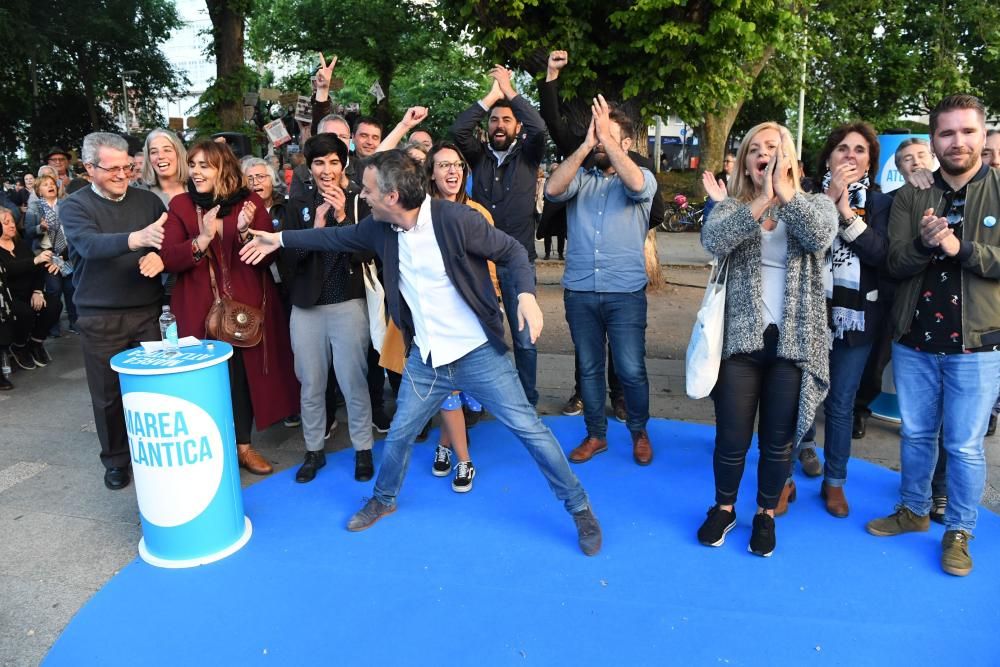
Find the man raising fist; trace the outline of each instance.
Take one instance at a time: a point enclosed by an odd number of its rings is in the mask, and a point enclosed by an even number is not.
[[[130,483],[129,467],[130,459],[118,377],[108,364],[113,355],[144,340],[159,339],[158,319],[163,293],[160,276],[163,265],[155,251],[161,247],[166,212],[158,195],[129,186],[135,166],[129,155],[127,142],[116,134],[92,133],[84,138],[82,159],[91,178],[91,187],[79,190],[60,204],[60,215],[69,244],[78,313],[77,325],[82,335],[85,368],[94,411],[96,430],[101,446],[101,459],[106,469],[104,481],[107,488],[118,491]]]

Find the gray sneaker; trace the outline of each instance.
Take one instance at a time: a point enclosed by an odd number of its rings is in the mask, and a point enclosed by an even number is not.
[[[893,536],[909,532],[928,532],[930,521],[928,515],[918,516],[904,506],[898,505],[895,512],[889,516],[872,520],[867,523],[866,530],[871,534],[877,536]]]
[[[965,530],[947,530],[944,534],[942,541],[941,567],[946,573],[957,576],[967,576],[972,570],[973,566],[971,557],[968,548],[968,543],[973,537]]]
[[[381,518],[396,511],[396,505],[389,506],[385,505],[373,497],[368,500],[362,509],[352,516],[347,525],[348,530],[354,532],[358,532],[366,529],[370,527]]]

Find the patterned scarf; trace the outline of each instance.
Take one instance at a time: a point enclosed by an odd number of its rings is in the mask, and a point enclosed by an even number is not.
[[[68,260],[67,243],[64,231],[55,208],[51,206],[43,199],[39,199],[39,209],[44,217],[48,227],[48,233],[52,246],[53,255],[57,255],[64,260],[60,268],[62,275],[66,276],[71,274],[73,269],[72,263]]]
[[[864,314],[865,296],[860,292],[861,266],[859,258],[849,244],[838,233],[826,258],[827,269],[824,273],[824,284],[826,292],[829,325],[834,338],[842,340],[846,331],[865,331],[865,318]],[[866,206],[867,194],[870,183],[867,173],[861,180],[849,185],[847,189],[850,207],[864,219],[866,215]],[[827,171],[822,180],[823,193],[827,192],[832,178],[831,171]]]

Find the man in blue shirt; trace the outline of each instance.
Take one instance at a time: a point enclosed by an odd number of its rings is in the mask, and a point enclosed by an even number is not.
[[[634,461],[643,466],[652,462],[652,448],[645,429],[649,418],[649,390],[645,366],[646,288],[647,279],[643,249],[656,182],[651,172],[635,164],[627,155],[634,141],[634,127],[627,115],[598,96],[593,102],[591,123],[583,143],[549,178],[544,195],[551,201],[567,201],[568,244],[563,282],[566,317],[578,356],[587,436],[568,458],[579,464],[607,450],[607,422],[604,411],[605,344],[610,342],[611,354],[624,389],[628,428],[632,436]],[[588,157],[594,158],[591,169],[581,168]]]

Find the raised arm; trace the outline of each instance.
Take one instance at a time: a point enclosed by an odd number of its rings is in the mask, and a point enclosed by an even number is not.
[[[583,137],[574,135],[564,121],[559,111],[559,90],[558,79],[560,71],[568,63],[568,55],[566,51],[556,51],[550,53],[548,63],[546,79],[538,84],[538,92],[540,107],[540,114],[549,134],[561,155],[568,156],[573,153],[582,141]]]
[[[319,126],[320,120],[332,111],[332,103],[329,98],[330,87],[337,60],[337,55],[332,56],[331,60],[328,64],[324,54],[320,51],[320,65],[315,76],[315,92],[312,104],[312,112],[311,135],[319,134]]]
[[[428,116],[428,108],[418,106],[409,108],[394,129],[386,135],[376,149],[375,153],[391,150],[397,147],[402,138],[408,134]]]

